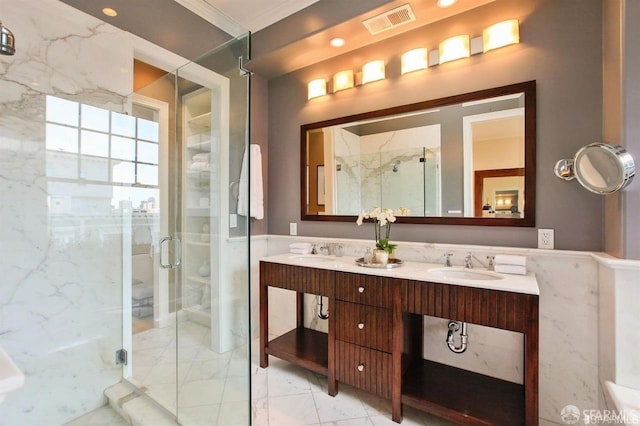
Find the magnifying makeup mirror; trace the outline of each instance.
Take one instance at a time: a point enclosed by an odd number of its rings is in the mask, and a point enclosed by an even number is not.
[[[631,182],[635,174],[635,166],[632,156],[620,146],[601,143],[593,143],[578,150],[573,159],[563,159],[558,161],[554,168],[555,175],[564,180],[569,181],[575,178],[583,187],[592,192],[604,195],[612,193],[622,189]]]

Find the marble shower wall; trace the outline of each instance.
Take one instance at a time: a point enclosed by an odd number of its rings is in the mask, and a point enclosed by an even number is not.
[[[121,280],[121,217],[116,209],[104,208],[104,201],[111,202],[111,187],[85,185],[79,178],[55,182],[46,175],[53,157],[45,148],[45,108],[46,94],[121,112],[132,87],[132,68],[133,46],[127,34],[55,0],[21,0],[3,3],[2,20],[15,34],[17,50],[15,56],[0,56],[0,229],[0,339],[0,343],[27,377],[25,386],[9,395],[0,408],[0,425],[23,425],[62,424],[104,403],[103,389],[121,379],[121,368],[114,364],[114,351],[122,346]]]
[[[362,210],[369,211],[376,206],[395,209],[403,206],[418,215],[423,215],[426,209],[430,215],[436,215],[436,208],[440,176],[435,166],[440,150],[440,125],[432,125],[423,127],[359,136],[337,126],[330,128],[330,133],[326,134],[326,140],[333,140],[336,169],[336,214],[345,214],[358,215]],[[427,163],[434,163],[430,168],[423,163],[426,149]],[[428,188],[415,184],[423,181]],[[430,197],[425,204],[425,191]]]
[[[484,262],[486,255],[505,254],[520,254],[528,257],[528,269],[536,274],[540,292],[540,424],[563,424],[559,414],[562,408],[571,403],[582,410],[604,408],[598,374],[598,269],[599,255],[588,252],[581,252],[493,247],[400,242],[396,253],[400,259],[442,264],[445,251],[454,252],[453,263],[460,266],[465,255],[469,251]],[[516,382],[522,382],[523,361],[522,336],[518,334],[469,324],[469,347],[463,355],[452,354],[446,347],[446,320],[435,318],[425,317],[425,342],[433,342],[424,352],[425,358]],[[270,297],[270,333],[278,335],[295,327],[295,298],[283,290],[271,289],[278,292],[278,298]],[[305,237],[268,236],[268,255],[287,252],[290,242],[342,242],[346,255],[361,256],[366,248],[371,246],[371,241]],[[317,309],[315,297],[307,296],[305,303],[305,326],[326,331],[326,321],[321,321],[313,314]],[[252,261],[256,267],[258,260],[255,256]],[[254,309],[252,316],[258,315]]]

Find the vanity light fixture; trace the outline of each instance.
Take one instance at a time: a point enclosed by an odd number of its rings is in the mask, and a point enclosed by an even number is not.
[[[415,71],[425,69],[428,67],[428,50],[425,48],[418,48],[406,52],[402,55],[401,60],[401,74],[405,75],[404,74]]]
[[[363,66],[362,71],[362,84],[366,84],[372,82],[384,79],[385,77],[385,64],[383,60],[375,60],[367,63]]]
[[[470,41],[468,35],[459,35],[446,39],[439,44],[439,62],[440,64],[471,56],[470,55]]]
[[[326,85],[326,80],[322,78],[318,79],[314,79],[308,83],[308,99],[312,99],[318,97],[323,96],[327,94]]]
[[[333,91],[334,93],[341,90],[349,89],[354,87],[354,75],[353,70],[344,70],[337,73],[333,76]]]
[[[418,48],[405,52],[401,58],[401,75],[415,71],[479,54],[520,42],[519,31],[519,22],[516,18],[496,23],[484,29],[482,35],[473,38],[465,34],[452,37],[441,42],[437,49]],[[315,80],[308,83],[308,100],[317,97],[362,85],[387,78],[386,77],[384,60],[377,60],[366,63],[363,67],[362,72],[355,74],[353,70],[344,70],[334,74],[332,87],[328,90],[326,81],[321,79]],[[330,41],[332,45],[338,47],[344,44],[345,40],[341,38],[335,38]],[[447,6],[438,4],[441,8]]]
[[[509,45],[519,43],[519,23],[517,19],[513,19],[499,22],[486,28],[483,32],[482,38],[483,46],[483,52],[495,49]]]

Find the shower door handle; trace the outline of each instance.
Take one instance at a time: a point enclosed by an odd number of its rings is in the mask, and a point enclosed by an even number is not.
[[[159,262],[161,267],[165,269],[173,269],[180,265],[181,263],[182,248],[180,239],[172,236],[168,236],[161,239],[159,243]],[[174,263],[164,263],[163,258],[163,243],[169,243],[174,242],[175,246]]]

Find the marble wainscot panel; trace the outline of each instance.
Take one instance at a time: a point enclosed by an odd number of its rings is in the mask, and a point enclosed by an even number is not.
[[[225,352],[249,344],[249,338],[249,314],[247,306],[249,299],[247,281],[248,277],[247,266],[247,238],[243,237],[228,238],[224,243],[224,249],[221,254],[223,267],[219,283],[212,283],[212,291],[214,295],[211,300],[211,304],[218,303],[218,309],[212,309],[212,325],[217,323],[218,327],[212,327],[212,342],[219,341],[219,352]]]
[[[613,382],[616,386],[609,386],[608,390],[617,389],[621,386],[627,388],[634,389],[640,392],[640,360],[638,356],[640,352],[640,316],[638,316],[638,302],[640,298],[640,286],[638,280],[640,273],[640,261],[621,260],[609,257],[598,256],[600,295],[599,316],[600,378],[602,383],[609,381]]]
[[[0,258],[0,276],[0,344],[25,374],[25,386],[11,394],[0,407],[0,425],[62,424],[105,403],[103,389],[121,379],[121,367],[114,364],[114,351],[122,346],[121,333],[121,217],[110,209],[111,187],[86,185],[77,180],[50,179],[51,170],[75,170],[71,167],[54,168],[45,143],[45,118],[46,94],[121,112],[132,85],[132,46],[126,34],[55,0],[23,0],[3,4],[1,17],[15,35],[17,48],[15,56],[0,56],[0,215]],[[82,204],[81,209],[68,207],[88,197],[103,198],[100,202]]]
[[[452,252],[454,266],[462,266],[465,255],[470,251],[474,256],[474,268],[486,267],[486,255],[515,254],[527,256],[527,268],[535,273],[540,291],[540,424],[563,424],[560,415],[562,408],[570,404],[585,409],[597,409],[603,406],[598,376],[598,266],[593,253],[483,246],[473,246],[401,242],[395,252],[397,257],[406,260],[443,264],[445,252]],[[442,343],[425,349],[425,358],[520,383],[523,369],[522,336],[517,333],[470,325],[468,330],[469,344],[467,351],[462,356],[450,352],[445,344],[447,320],[425,317],[425,341]],[[268,255],[286,253],[291,242],[342,243],[345,255],[360,256],[373,245],[373,241],[306,237],[268,236]],[[279,332],[288,331],[295,326],[290,314],[296,308],[293,295],[282,294],[277,301],[270,297],[270,327]],[[315,309],[315,297],[308,296],[304,304],[310,314],[304,316],[306,325],[319,327],[311,312]]]

